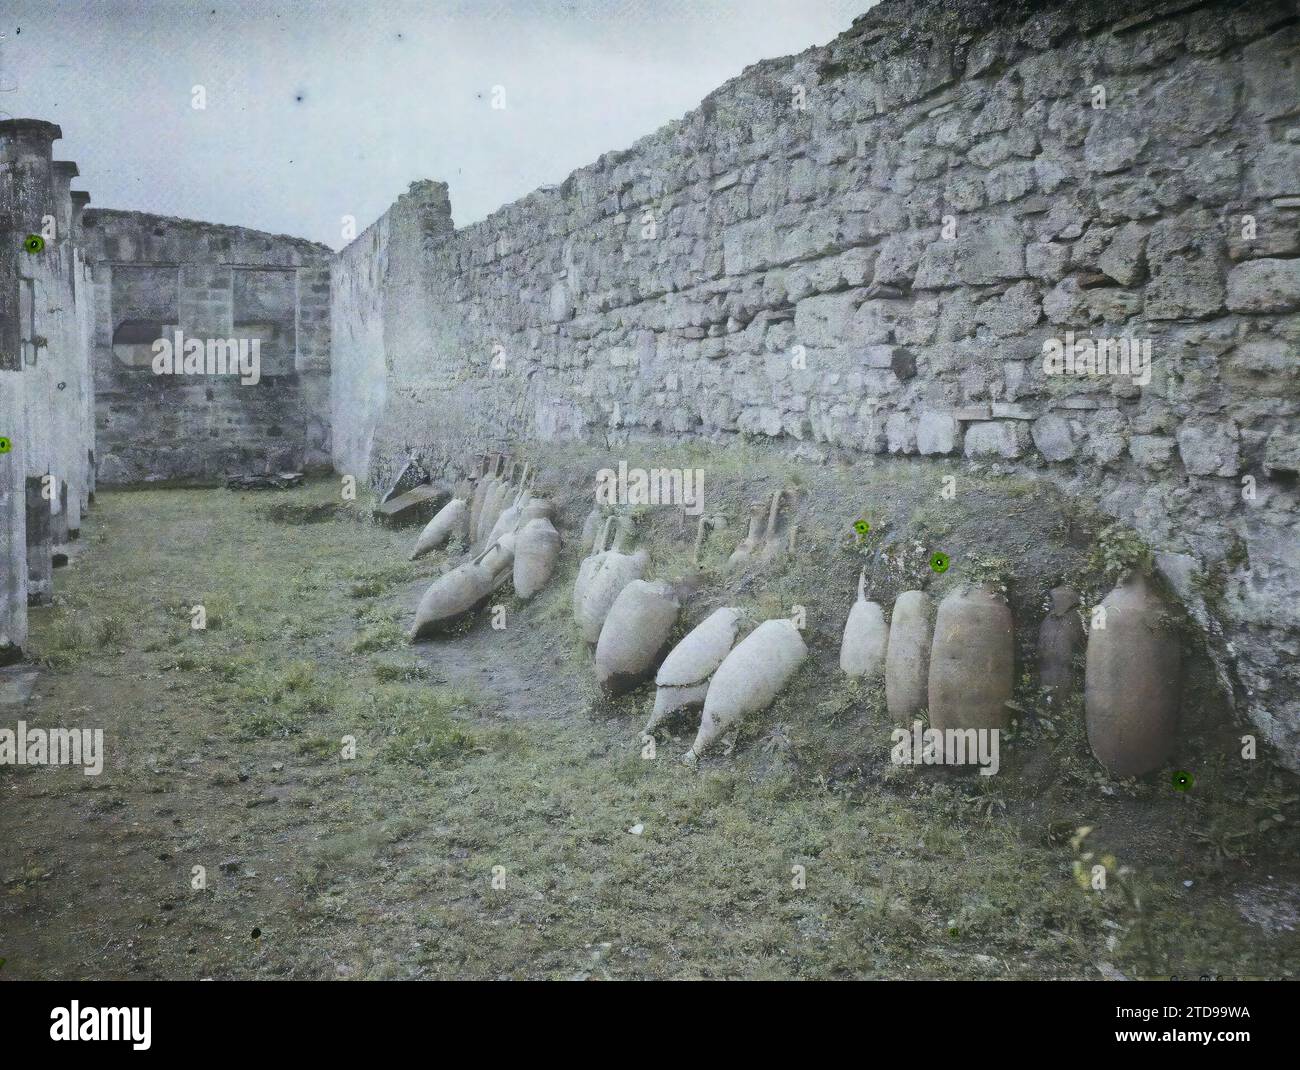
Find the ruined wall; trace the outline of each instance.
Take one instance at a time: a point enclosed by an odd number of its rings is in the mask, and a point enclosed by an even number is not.
[[[20,656],[27,636],[27,607],[53,598],[53,570],[77,535],[99,478],[110,484],[166,478],[211,480],[229,473],[325,466],[329,464],[329,249],[313,243],[251,231],[134,213],[85,210],[90,194],[70,190],[78,167],[52,158],[59,127],[36,120],[0,121],[0,664]],[[156,376],[151,365],[152,342],[177,330],[198,339],[258,338],[260,380],[243,386],[238,375]],[[24,245],[32,235],[44,238],[34,246]]]
[[[93,490],[93,427],[87,419],[90,392],[87,325],[91,292],[88,270],[75,244],[80,212],[87,194],[74,195],[69,186],[78,173],[75,163],[53,160],[53,142],[62,136],[56,124],[22,119],[0,122],[0,632],[0,664],[20,655],[27,633],[27,606],[52,599],[54,560],[65,560],[66,543],[76,538]]]
[[[99,451],[98,479],[107,485],[157,480],[212,481],[234,473],[264,473],[329,465],[329,248],[308,241],[238,228],[131,212],[87,210],[82,222],[86,252],[95,273],[94,367]],[[174,337],[177,328],[189,339],[214,340],[259,340],[260,379],[247,383],[237,374],[157,374],[152,365],[154,340]]]
[[[409,452],[421,452],[431,461],[452,444],[479,440],[491,424],[484,421],[477,405],[464,406],[465,398],[445,396],[450,377],[460,376],[460,386],[469,394],[492,385],[480,382],[478,372],[449,364],[449,356],[478,341],[466,335],[445,278],[434,274],[430,249],[453,234],[446,183],[417,182],[378,220],[335,258],[331,272],[332,360],[331,406],[334,466],[338,471],[368,478],[381,478]]]
[[[906,455],[956,473],[974,462],[1042,475],[1133,524],[1162,552],[1161,566],[1208,628],[1219,669],[1238,703],[1291,764],[1300,766],[1300,532],[1297,528],[1300,286],[1300,16],[1293,2],[1127,5],[1091,0],[1067,4],[908,3],[886,0],[828,46],[750,68],[679,122],[455,233],[432,184],[420,184],[340,256],[334,268],[335,385],[365,383],[364,402],[353,405],[350,386],[335,392],[335,467],[380,481],[409,450],[434,458],[493,440],[595,436],[756,435],[818,460],[840,449]],[[1045,375],[1042,346],[1066,335],[1151,341],[1151,382]],[[365,323],[344,345],[340,324]]]

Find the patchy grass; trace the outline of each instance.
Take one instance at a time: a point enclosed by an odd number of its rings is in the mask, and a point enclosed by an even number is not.
[[[473,705],[468,693],[442,690],[428,690],[414,694],[402,687],[389,686],[378,689],[367,696],[373,720],[382,724],[382,733],[378,748],[379,757],[388,762],[406,763],[423,768],[450,764],[474,749],[478,743],[475,737],[453,714],[469,711]]]
[[[1171,791],[1166,771],[1141,781],[1112,781],[1090,760],[1077,703],[1055,708],[1032,688],[1032,645],[1021,636],[1019,718],[995,778],[892,765],[889,718],[879,680],[846,681],[835,668],[840,630],[865,565],[871,595],[886,604],[919,576],[941,597],[968,557],[994,553],[1017,565],[1009,593],[1023,633],[1035,629],[1044,593],[1063,575],[1087,571],[1086,543],[1063,536],[1088,520],[1055,510],[1050,495],[963,474],[956,503],[941,498],[943,467],[919,464],[804,467],[741,443],[721,450],[697,444],[626,457],[627,463],[706,468],[706,511],[731,521],[709,537],[682,631],[719,605],[740,605],[754,621],[805,606],[810,660],[775,705],[693,772],[680,761],[695,732],[690,717],[666,726],[650,757],[640,734],[653,694],[648,687],[610,703],[595,695],[589,653],[570,625],[570,590],[579,555],[568,543],[556,580],[527,604],[502,593],[508,627],[494,632],[483,616],[447,640],[411,647],[404,634],[420,590],[455,554],[406,561],[415,530],[388,531],[339,503],[336,480],[267,496],[214,490],[102,493],[85,529],[88,551],[60,573],[58,605],[33,612],[34,646],[48,668],[26,720],[105,728],[107,768],[97,781],[66,770],[4,771],[6,837],[0,837],[0,952],[12,977],[800,977],[1063,977],[1200,975],[1277,976],[1296,973],[1294,933],[1265,927],[1297,895],[1296,781],[1264,760],[1243,763],[1203,676],[1193,681],[1188,732],[1171,766],[1195,770],[1194,791]],[[739,575],[721,572],[749,508],[779,486],[795,489],[796,553]],[[609,456],[579,449],[544,456],[539,483],[560,505],[560,530],[575,533],[590,505],[588,478]],[[643,511],[636,528],[657,576],[693,575],[694,524],[668,508]],[[885,565],[853,536],[852,521],[866,515],[886,547],[907,539],[952,555],[954,569],[942,578]],[[192,630],[188,606],[206,605],[209,629]],[[206,867],[207,889],[191,888],[193,866]],[[1106,866],[1106,889],[1092,887],[1093,866]]]
[[[368,627],[351,646],[351,652],[355,654],[366,654],[374,652],[401,648],[408,643],[406,632],[395,623],[390,621],[384,621]]]

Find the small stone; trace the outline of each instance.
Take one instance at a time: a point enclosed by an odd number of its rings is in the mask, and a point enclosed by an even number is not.
[[[1147,135],[1141,122],[1135,118],[1126,117],[1119,108],[1100,111],[1094,120],[1084,143],[1084,161],[1090,172],[1113,173],[1127,169],[1137,160],[1147,142]]]
[[[959,445],[961,431],[960,424],[951,414],[928,411],[920,414],[916,430],[916,444],[919,453],[923,455],[949,455],[956,451]]]
[[[994,402],[991,406],[991,416],[996,419],[1034,420],[1037,414],[1025,406],[1017,404],[1004,402]]]
[[[1064,277],[1070,262],[1070,249],[1068,245],[1051,242],[1033,242],[1026,246],[1025,254],[1026,264],[1026,272],[1030,277],[1055,283]]]
[[[1265,442],[1263,457],[1263,466],[1267,473],[1279,472],[1300,473],[1300,434],[1284,432],[1280,427],[1271,432]]]
[[[869,345],[865,351],[865,362],[868,367],[886,369],[891,367],[896,347],[888,345]]]
[[[1234,267],[1228,277],[1227,305],[1233,312],[1280,313],[1300,308],[1300,259],[1258,259],[1243,262]]]
[[[1140,283],[1145,273],[1145,250],[1148,227],[1136,222],[1129,222],[1120,229],[1098,261],[1100,268],[1108,276],[1126,287]]]
[[[964,455],[969,458],[996,457],[1015,460],[1024,454],[1027,436],[1022,424],[1011,421],[988,421],[974,424],[966,432],[964,443]]]
[[[1035,446],[1041,455],[1050,462],[1059,462],[1073,458],[1077,449],[1069,422],[1062,417],[1052,414],[1047,414],[1035,421],[1032,427],[1032,435]]]
[[[893,454],[909,454],[915,452],[916,446],[915,426],[907,414],[894,412],[890,414],[886,422],[886,439],[888,451]]]
[[[904,381],[916,375],[916,361],[914,355],[902,347],[886,345],[872,345],[867,347],[865,355],[867,367],[892,370],[899,379]]]
[[[1168,464],[1177,445],[1176,439],[1170,436],[1154,435],[1134,435],[1129,443],[1129,452],[1136,463],[1145,467],[1162,468]]]
[[[1185,468],[1190,475],[1235,476],[1239,469],[1238,430],[1235,424],[1228,422],[1200,421],[1186,421],[1177,432],[1178,447]]]

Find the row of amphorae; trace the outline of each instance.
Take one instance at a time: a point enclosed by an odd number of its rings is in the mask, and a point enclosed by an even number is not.
[[[1061,704],[1077,687],[1076,656],[1084,651],[1084,705],[1089,743],[1097,759],[1115,776],[1137,776],[1159,768],[1169,755],[1175,738],[1181,689],[1181,655],[1177,635],[1168,628],[1168,609],[1145,574],[1134,571],[1105,597],[1085,635],[1077,594],[1064,586],[1051,591],[1051,605],[1038,633],[1039,685]],[[841,647],[841,669],[853,676],[883,673],[888,711],[901,724],[927,709],[931,729],[1007,729],[1015,681],[1012,612],[1005,598],[993,585],[966,585],[955,588],[935,606],[924,591],[908,590],[897,596],[889,624],[880,604],[867,600],[860,580],[858,598],[850,612]]]

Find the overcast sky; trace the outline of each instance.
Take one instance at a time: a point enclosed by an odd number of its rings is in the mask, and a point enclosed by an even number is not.
[[[795,53],[832,39],[875,0],[265,0],[18,0],[0,12],[0,112],[50,120],[64,130],[54,157],[76,161],[94,206],[142,210],[287,233],[341,246],[340,217],[353,214],[364,229],[414,180],[431,177],[449,182],[454,220],[462,226],[678,118],[724,81],[760,59]],[[492,89],[504,86],[506,109],[491,109]],[[191,107],[194,85],[206,90],[206,110]]]

